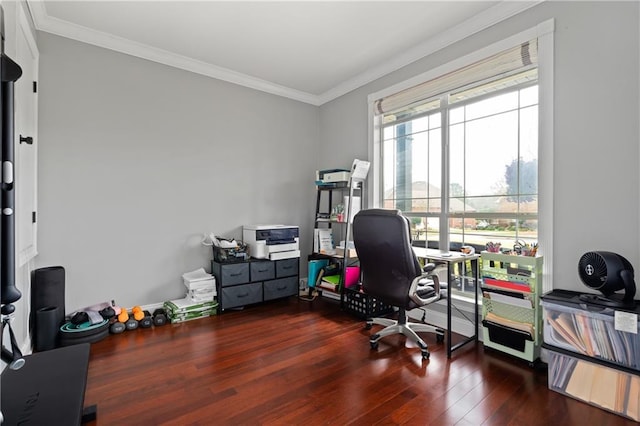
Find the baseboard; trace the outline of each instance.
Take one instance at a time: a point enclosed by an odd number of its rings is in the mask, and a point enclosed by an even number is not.
[[[151,313],[153,313],[155,309],[162,308],[164,303],[162,302],[158,302],[160,303],[155,303],[141,306],[142,310],[145,311],[145,310]]]
[[[27,336],[21,347],[21,352],[23,355],[27,355],[32,353],[33,351],[33,347],[31,337],[29,332]]]

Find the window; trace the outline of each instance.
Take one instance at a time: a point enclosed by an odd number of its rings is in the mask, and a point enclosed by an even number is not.
[[[538,242],[538,199],[539,151],[537,39],[533,39],[394,93],[373,99],[374,119],[374,186],[376,205],[386,208],[398,208],[411,219],[414,244],[435,248],[446,247],[454,250],[463,245],[472,245],[480,252],[489,241],[509,248],[518,240],[530,243]],[[474,288],[461,285],[456,290],[464,292]]]

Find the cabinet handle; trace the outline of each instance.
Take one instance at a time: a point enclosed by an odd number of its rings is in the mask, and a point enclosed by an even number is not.
[[[20,135],[19,140],[19,142],[20,144],[25,143],[29,145],[32,145],[33,143],[33,137],[29,136],[24,136]]]

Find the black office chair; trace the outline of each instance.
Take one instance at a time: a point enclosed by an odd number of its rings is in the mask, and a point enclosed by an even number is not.
[[[413,251],[411,244],[409,220],[398,210],[378,209],[361,210],[353,219],[353,237],[362,273],[362,283],[364,291],[384,303],[395,306],[399,309],[397,321],[387,318],[375,318],[367,319],[367,329],[376,324],[386,327],[370,337],[371,349],[377,349],[379,340],[384,336],[399,333],[414,341],[420,348],[424,359],[428,359],[430,354],[426,343],[418,336],[417,332],[436,332],[437,341],[441,342],[445,339],[443,330],[428,324],[407,321],[406,311],[432,303],[446,296],[446,288],[440,284],[437,275],[431,273],[437,265],[428,264],[422,269]]]

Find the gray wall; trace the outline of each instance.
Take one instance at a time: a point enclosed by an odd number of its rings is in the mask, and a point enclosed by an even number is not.
[[[303,247],[308,247],[314,198],[313,181],[319,147],[318,108],[78,42],[39,31],[40,66],[39,101],[39,254],[36,267],[63,265],[66,269],[66,312],[111,299],[123,307],[160,302],[184,296],[181,274],[203,266],[210,272],[211,248],[200,245],[202,233],[211,231],[217,235],[241,238],[242,224],[279,223],[301,225]]]
[[[47,34],[38,32],[40,53],[39,244],[37,267],[60,264],[67,268],[67,310],[111,299],[124,306],[157,302],[181,296],[181,273],[200,267],[208,268],[210,252],[199,244],[202,232],[239,237],[241,224],[274,222],[301,225],[303,254],[310,245],[314,198],[312,175],[317,168],[348,167],[354,158],[368,158],[367,95],[421,73],[552,18],[556,19],[555,47],[554,258],[554,287],[584,290],[576,275],[578,256],[589,250],[611,250],[623,254],[640,270],[639,98],[639,3],[546,2],[318,108]]]
[[[636,270],[636,281],[640,281],[640,177],[639,173],[640,61],[639,2],[546,2],[442,50],[320,107],[321,164],[329,165],[336,152],[345,152],[347,157],[358,156],[366,159],[368,150],[368,124],[367,96],[555,17],[554,122],[554,232],[553,287],[586,291],[577,274],[577,261],[584,252],[594,250],[607,250],[620,253],[631,262]]]

